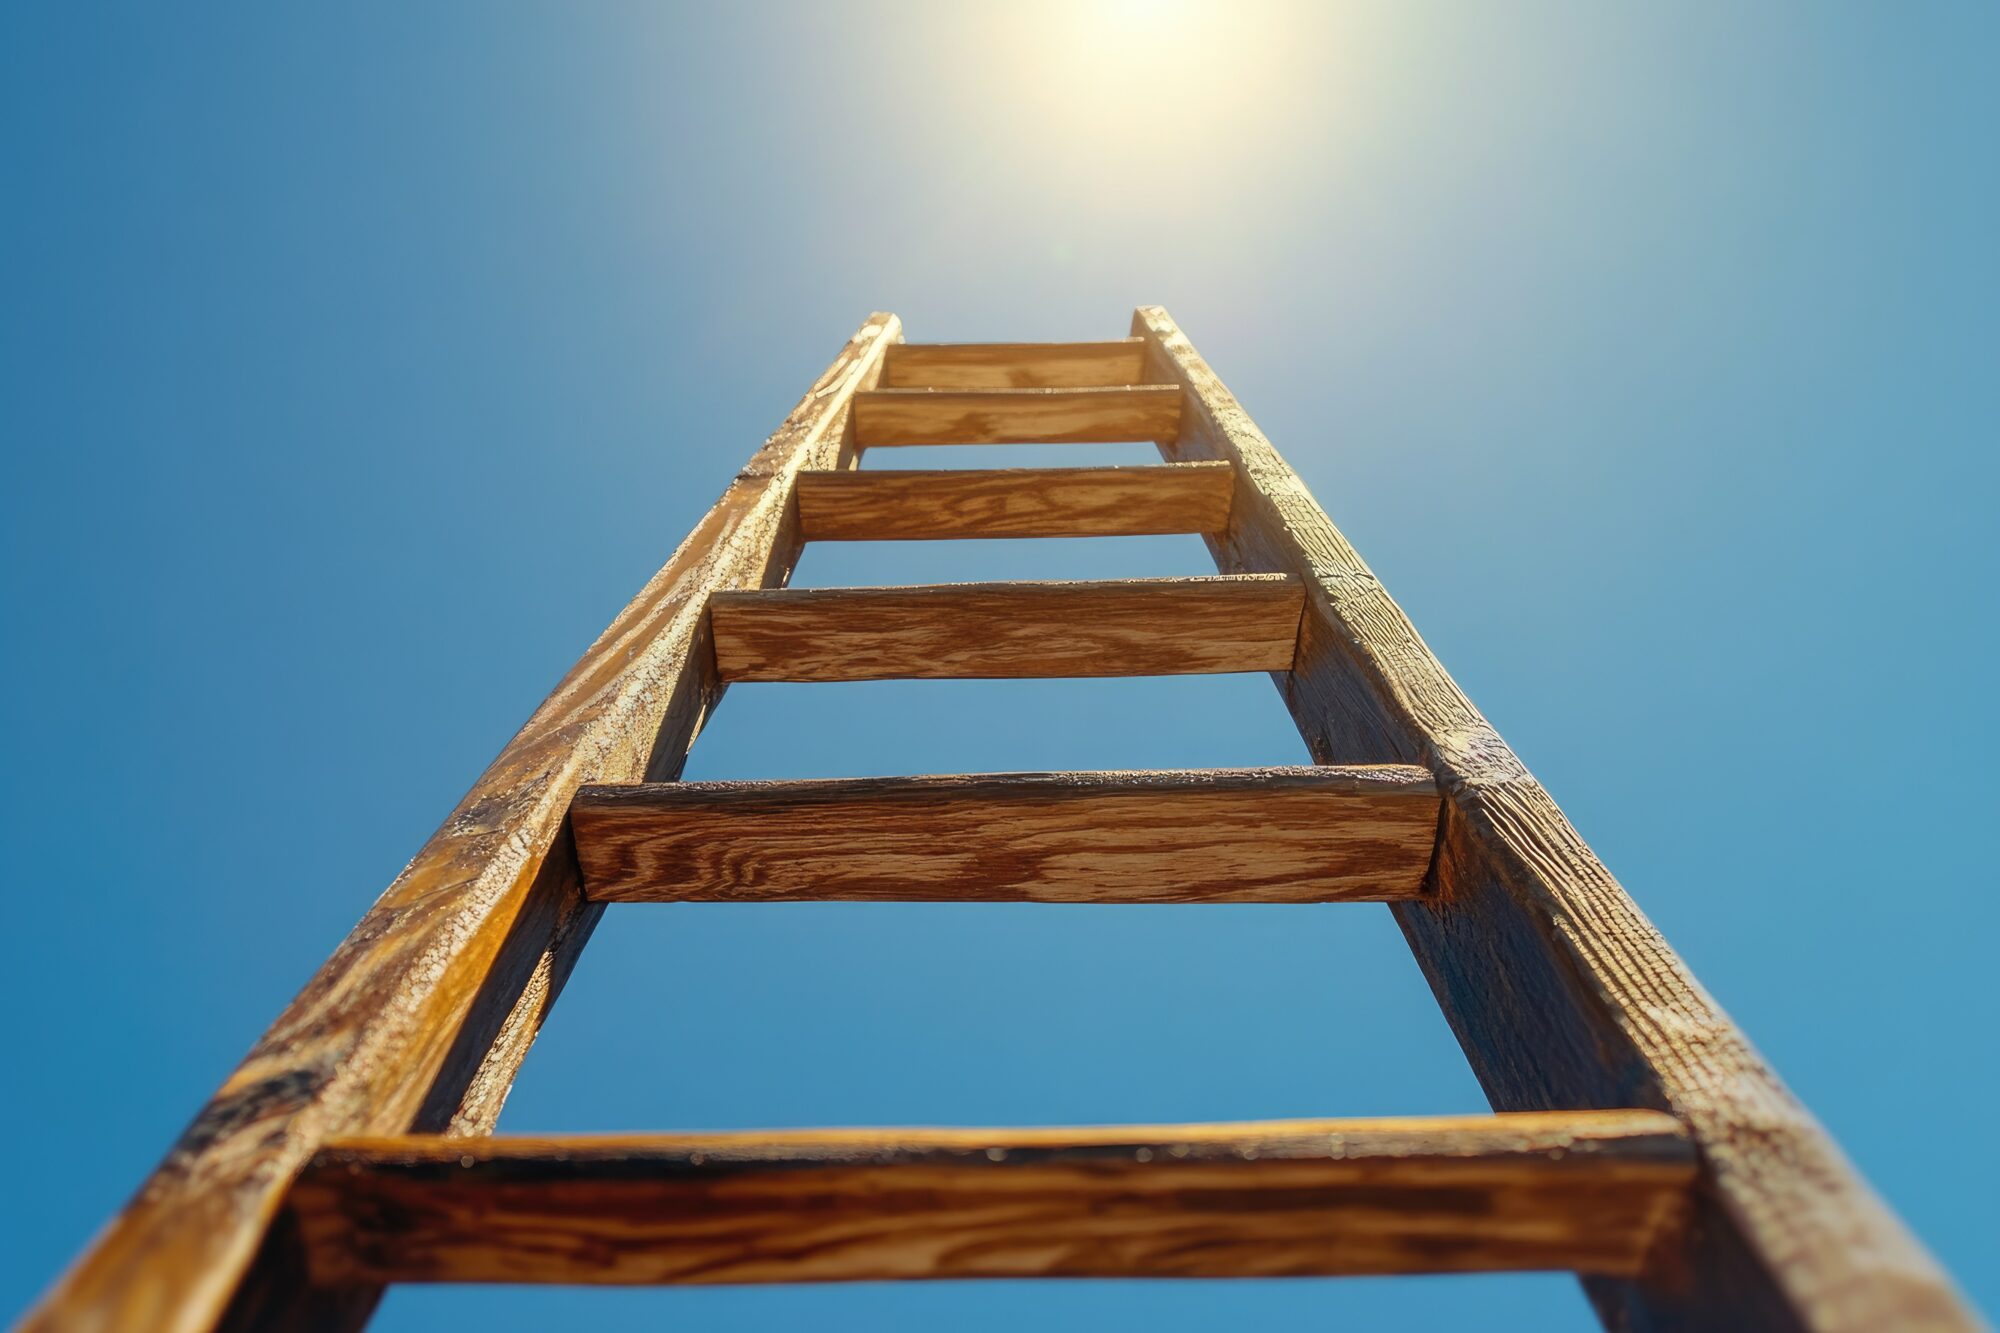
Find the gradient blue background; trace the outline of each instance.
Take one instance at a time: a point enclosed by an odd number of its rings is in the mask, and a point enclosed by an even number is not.
[[[870,309],[897,310],[916,340],[1120,337],[1136,302],[1170,307],[1475,697],[1724,1004],[1981,1304],[2000,1305],[1994,1160],[1962,1146],[1994,1105],[1993,648],[2000,9],[1987,5],[1577,4],[737,7],[718,14],[642,5],[9,6],[0,20],[4,617],[8,1057],[0,1311],[23,1307],[102,1221],[588,641],[667,553]],[[615,908],[602,925],[502,1120],[508,1130],[1154,1120],[1480,1110],[1484,1104],[1385,909],[824,908]],[[694,753],[690,778],[1263,763],[1304,757],[1265,678],[737,688]],[[677,1292],[397,1291],[379,1326],[600,1324],[728,1329],[1381,1327],[1590,1328],[1573,1282],[1554,1277],[1329,1283],[968,1285]],[[1189,539],[810,549],[800,583],[1202,572],[1205,555]],[[1017,456],[1143,458],[1138,447]]]

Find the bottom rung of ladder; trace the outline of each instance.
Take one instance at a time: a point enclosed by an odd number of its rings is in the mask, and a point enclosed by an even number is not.
[[[405,1137],[338,1141],[318,1154],[290,1197],[315,1283],[466,1282],[600,1284],[700,1284],[999,1277],[1249,1277],[1556,1270],[1632,1276],[1662,1233],[1678,1224],[1696,1165],[1690,1141],[1674,1118],[1651,1111],[1582,1111],[1459,1117],[1105,1128],[837,1130],[556,1138]]]

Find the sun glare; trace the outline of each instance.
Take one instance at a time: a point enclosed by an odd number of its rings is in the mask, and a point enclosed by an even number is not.
[[[987,146],[1077,201],[1108,202],[1111,190],[1128,189],[1135,169],[1185,170],[1190,162],[1217,162],[1234,171],[1259,169],[1300,148],[1301,126],[1316,120],[1302,113],[1309,99],[1324,99],[1341,75],[1326,62],[1328,11],[1307,2],[1201,6],[1183,0],[1088,0],[1084,3],[1008,8],[980,21],[971,37],[989,55],[986,74],[958,91],[979,99],[993,141]]]

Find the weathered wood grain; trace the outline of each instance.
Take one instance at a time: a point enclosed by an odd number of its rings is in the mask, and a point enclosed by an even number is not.
[[[1279,671],[1289,668],[1303,595],[1294,579],[1249,576],[1078,582],[1061,581],[781,590],[717,594],[710,602],[715,661],[724,681],[851,681],[893,679],[1076,677]]]
[[[1421,894],[1436,834],[1439,803],[1428,770],[1393,765],[1140,772],[1027,773],[759,782],[677,783],[583,787],[572,806],[571,821],[589,898],[598,901],[1029,901],[1059,903],[1294,903],[1395,900]]]
[[[783,581],[799,549],[789,520],[791,480],[799,469],[831,467],[840,455],[852,395],[878,377],[883,348],[900,335],[893,315],[872,317],[666,564],[574,667],[210,1102],[131,1202],[24,1321],[31,1330],[147,1329],[187,1333],[215,1326],[245,1278],[292,1176],[330,1136],[490,1126],[511,1076],[599,909],[582,898],[573,861],[554,851],[577,786],[672,773],[721,689],[702,637],[710,593]],[[228,1316],[237,1327],[353,1326],[372,1302],[344,1293],[323,1300],[254,1279]],[[277,1272],[289,1261],[276,1234],[257,1262]]]
[[[856,395],[853,416],[857,447],[1018,443],[1086,443],[1172,440],[1178,430],[1182,393],[1176,386],[1138,385],[1094,388],[965,390],[879,389]]]
[[[581,1138],[384,1139],[335,1143],[320,1154],[291,1194],[313,1271],[322,1283],[459,1281],[618,1284],[691,1284],[1004,1277],[1252,1277],[1567,1269],[1628,1275],[1679,1221],[1696,1162],[1684,1133],[1671,1118],[1644,1110],[1553,1115],[1037,1130],[867,1130]]]
[[[1099,387],[1138,383],[1143,359],[1143,341],[1129,338],[1120,340],[1066,343],[902,344],[889,346],[880,385],[885,388],[977,389]]]
[[[1224,462],[1188,464],[1036,469],[1001,469],[828,471],[801,473],[797,487],[801,533],[806,540],[916,540],[970,538],[1056,538],[1220,531],[1226,527],[1233,488],[1233,470]]]
[[[1965,1330],[1984,1326],[1683,967],[1437,662],[1375,579],[1162,310],[1143,308],[1133,323],[1145,360],[1128,378],[1162,386],[1081,394],[866,393],[883,380],[897,321],[872,319],[671,560],[574,669],[195,1121],[161,1167],[22,1326],[32,1329],[356,1328],[389,1277],[524,1280],[759,1281],[804,1276],[823,1254],[848,1277],[1087,1272],[1397,1272],[1417,1254],[1431,1267],[1579,1267],[1608,1324],[1628,1329]],[[1446,792],[1430,895],[1393,909],[1496,1107],[1657,1106],[1685,1121],[1703,1165],[1684,1226],[1671,1199],[1640,1218],[1632,1200],[1582,1203],[1541,1180],[1440,1186],[1417,1207],[1397,1188],[1399,1231],[1367,1184],[1232,1175],[1157,1184],[1149,1169],[1164,1159],[1237,1173],[1284,1155],[1283,1134],[1208,1153],[1203,1137],[1033,1142],[1033,1133],[962,1131],[980,1140],[802,1138],[635,1149],[661,1194],[606,1204],[593,1180],[551,1214],[534,1211],[552,1183],[568,1191],[574,1144],[481,1159],[474,1137],[367,1145],[350,1136],[490,1131],[515,1069],[602,908],[587,898],[563,817],[583,784],[671,779],[724,684],[709,609],[737,590],[782,583],[803,539],[795,475],[853,463],[862,412],[886,412],[884,434],[941,421],[967,441],[1152,438],[1170,460],[1224,462],[1239,479],[1227,529],[1209,533],[1221,569],[1284,576],[1297,653],[1233,593],[1190,641],[1176,625],[1058,623],[1053,659],[996,604],[969,651],[896,610],[897,596],[963,590],[861,589],[882,622],[822,657],[782,626],[766,644],[837,673],[938,653],[1016,674],[1113,674],[1165,659],[1172,670],[1271,669],[1319,759],[1425,764]],[[935,375],[1017,375],[997,356],[934,360]],[[784,1205],[814,1199],[857,1231],[820,1231]],[[1222,657],[1266,666],[1191,665],[1219,632],[1243,638]],[[744,1229],[723,1237],[711,1228],[718,1198],[741,1204]],[[474,1193],[431,1209],[424,1192],[461,1173]],[[1214,1227],[1176,1231],[1167,1214],[1193,1202]],[[1551,1162],[1579,1156],[1571,1129],[1536,1150]],[[996,1150],[1016,1183],[1000,1196],[987,1169]],[[614,1177],[631,1144],[590,1159]],[[1058,356],[1030,375],[1085,374]],[[296,1210],[279,1205],[309,1159]]]
[[[1296,667],[1277,681],[1315,758],[1345,762],[1424,762],[1446,792],[1436,901],[1397,903],[1396,916],[1494,1106],[1504,1109],[1647,1104],[1669,1110],[1690,1126],[1707,1167],[1691,1248],[1675,1249],[1638,1280],[1593,1279],[1587,1286],[1610,1327],[1650,1330],[1958,1331],[1982,1327],[1951,1285],[1694,978],[1430,651],[1396,603],[1163,309],[1142,306],[1132,328],[1148,342],[1147,376],[1189,389],[1182,434],[1161,450],[1170,460],[1224,459],[1240,469],[1231,529],[1209,541],[1223,571],[1286,571],[1307,580],[1308,600]],[[1458,532],[1451,536],[1474,559],[1482,534]]]

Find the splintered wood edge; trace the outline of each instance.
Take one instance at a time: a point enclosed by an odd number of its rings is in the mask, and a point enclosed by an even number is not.
[[[573,805],[598,808],[689,801],[837,801],[850,797],[867,799],[933,793],[1001,798],[1157,791],[1166,794],[1212,791],[1251,794],[1297,789],[1434,798],[1439,790],[1429,769],[1409,764],[1331,764],[1168,770],[1048,770],[767,780],[726,780],[582,785]]]
[[[1555,1163],[1587,1163],[1594,1148],[1631,1163],[1660,1168],[1668,1177],[1688,1179],[1696,1161],[1691,1137],[1674,1117],[1645,1107],[1423,1116],[1298,1118],[1265,1121],[1120,1124],[1073,1126],[907,1126],[545,1135],[384,1135],[333,1139],[316,1155],[312,1168],[405,1164],[465,1165],[493,1161],[675,1160],[695,1151],[734,1161],[833,1161],[869,1157],[981,1154],[996,1146],[1026,1154],[1186,1145],[1231,1156],[1270,1148],[1276,1156],[1332,1160],[1421,1157],[1447,1159],[1524,1155]]]
[[[1689,1137],[1673,1118],[1642,1109],[1513,1115],[1072,1128],[812,1130],[472,1139],[408,1136],[330,1142],[297,1181],[289,1200],[316,1281],[745,1282],[1023,1276],[1234,1276],[1572,1269],[1631,1274],[1680,1219],[1697,1164]]]
[[[1303,581],[1293,574],[1274,572],[1259,572],[1101,580],[1002,580],[933,584],[837,586],[814,588],[775,587],[717,590],[709,604],[733,608],[800,605],[818,602],[835,603],[915,596],[944,599],[959,595],[991,593],[1053,601],[1098,594],[1166,597],[1174,593],[1202,593],[1283,596],[1303,589]]]

